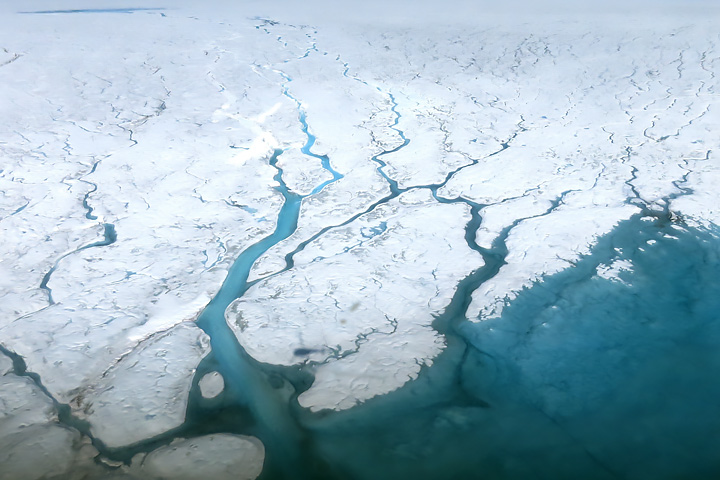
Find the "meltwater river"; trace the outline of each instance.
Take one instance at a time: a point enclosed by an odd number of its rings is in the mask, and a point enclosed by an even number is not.
[[[475,245],[472,234],[479,224],[478,205],[472,205],[473,218],[467,227],[467,243],[482,254],[486,264],[459,283],[454,298],[432,325],[446,337],[447,348],[420,377],[394,392],[342,412],[311,413],[299,407],[296,397],[311,385],[312,375],[301,367],[277,367],[259,363],[244,352],[223,318],[226,307],[246,291],[249,268],[266,250],[291,234],[297,226],[301,197],[287,190],[280,168],[275,178],[285,199],[274,233],[241,253],[220,291],[197,321],[211,337],[213,352],[198,369],[197,378],[214,369],[224,376],[227,390],[217,399],[205,400],[193,389],[184,434],[224,431],[255,435],[265,444],[267,457],[261,479],[546,479],[677,478],[694,471],[693,478],[711,478],[720,471],[720,419],[714,410],[720,397],[720,348],[720,244],[717,233],[685,227],[666,214],[640,214],[618,225],[575,265],[522,292],[498,318],[474,324],[465,317],[473,290],[497,273],[507,252],[504,242],[506,230],[487,251]],[[597,275],[598,268],[617,261],[630,262],[633,267],[612,280]],[[396,187],[379,204],[404,193]],[[281,151],[276,151],[269,163],[275,167]],[[418,187],[437,192],[437,185]]]

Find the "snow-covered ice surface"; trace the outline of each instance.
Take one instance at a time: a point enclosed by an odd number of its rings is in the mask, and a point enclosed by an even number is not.
[[[0,477],[9,479],[72,478],[373,478],[718,478],[717,404],[720,363],[720,161],[720,10],[708,2],[647,2],[580,9],[562,3],[536,7],[518,2],[503,10],[481,2],[366,2],[353,8],[325,2],[122,2],[97,4],[77,1],[2,2],[0,16]]]
[[[470,220],[468,205],[436,203],[428,190],[413,190],[383,204],[344,227],[331,230],[296,255],[294,268],[260,282],[227,308],[226,315],[241,344],[250,355],[262,362],[284,365],[302,364],[309,361],[317,364],[314,384],[299,396],[299,404],[312,410],[350,408],[358,402],[396,389],[417,376],[423,364],[428,364],[443,349],[442,337],[430,327],[433,319],[450,301],[456,285],[463,277],[482,264],[481,256],[466,246],[463,228],[455,228],[458,218],[463,224]]]
[[[184,440],[177,440],[166,446],[158,448],[146,456],[134,459],[129,470],[133,474],[139,479],[166,480],[193,480],[199,478],[206,478],[216,480],[251,480],[258,477],[262,469],[264,452],[262,444],[254,437],[226,434],[215,434]]]
[[[222,376],[217,372],[209,372],[200,379],[198,383],[202,396],[206,398],[214,398],[222,392],[224,388],[224,381]]]

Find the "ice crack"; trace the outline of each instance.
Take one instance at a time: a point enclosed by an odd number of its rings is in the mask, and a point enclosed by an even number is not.
[[[104,239],[85,245],[63,255],[57,259],[51,268],[43,277],[39,288],[47,292],[49,305],[53,305],[56,303],[53,298],[52,293],[52,289],[48,286],[52,275],[58,267],[61,261],[69,256],[87,249],[95,247],[107,246],[112,244],[117,240],[117,236],[114,225],[107,223],[103,224],[104,232]]]

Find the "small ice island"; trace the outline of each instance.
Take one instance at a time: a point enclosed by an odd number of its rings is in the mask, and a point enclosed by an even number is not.
[[[720,6],[693,0],[582,8],[567,2],[543,7],[520,2],[504,9],[481,2],[364,2],[350,7],[326,2],[254,1],[10,2],[0,6],[0,478],[9,480],[282,479],[318,480],[465,479],[712,479],[720,477],[720,381]]]

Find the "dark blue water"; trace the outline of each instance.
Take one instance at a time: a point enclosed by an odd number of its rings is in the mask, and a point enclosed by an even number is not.
[[[246,280],[251,267],[262,254],[296,230],[302,197],[289,190],[277,165],[279,150],[270,158],[284,202],[274,232],[240,254],[220,290],[200,316],[197,324],[211,336],[212,351],[198,367],[184,424],[178,429],[128,448],[112,450],[94,442],[106,457],[129,461],[136,452],[149,451],[176,438],[216,432],[230,432],[258,436],[267,449],[262,479],[389,479],[720,479],[720,418],[715,411],[720,401],[720,279],[720,232],[694,229],[671,223],[669,212],[633,217],[599,240],[593,251],[571,267],[522,291],[497,319],[474,324],[465,317],[474,289],[497,274],[507,254],[505,230],[488,250],[478,246],[474,241],[482,206],[460,198],[448,199],[436,195],[440,184],[401,188],[384,173],[383,152],[372,158],[392,192],[369,207],[367,212],[413,188],[428,188],[439,202],[469,204],[472,217],[464,229],[468,246],[482,254],[486,264],[461,281],[451,302],[432,324],[446,338],[447,348],[414,380],[398,390],[342,412],[310,412],[298,406],[297,397],[313,383],[312,371],[308,366],[280,367],[259,363],[244,352],[224,319],[225,308],[251,286]],[[204,374],[217,369],[225,378],[225,392],[212,399],[203,399],[196,384]],[[311,152],[314,141],[299,107],[300,126],[308,137],[302,153],[317,158],[334,178],[315,189],[313,194],[340,178],[326,157]],[[621,273],[620,282],[596,276],[597,267],[620,259],[632,262],[633,270]],[[361,232],[363,239],[382,234],[386,227],[382,222]],[[116,239],[108,224],[104,240],[82,248],[107,245]],[[297,251],[332,227],[327,228],[300,245]],[[287,269],[292,268],[293,251],[286,257]],[[546,214],[563,202],[560,195]],[[408,141],[398,129],[403,148]]]
[[[191,394],[187,421],[178,434],[190,435],[220,431],[257,435],[267,447],[263,479],[491,479],[720,478],[720,422],[713,412],[720,399],[720,387],[715,380],[720,370],[718,315],[720,311],[720,242],[716,233],[672,225],[668,212],[624,221],[572,267],[524,291],[506,308],[501,318],[478,323],[467,322],[466,313],[474,289],[497,274],[507,254],[505,230],[489,249],[480,248],[474,241],[482,206],[460,198],[440,198],[436,192],[456,171],[439,184],[400,188],[384,171],[383,156],[409,144],[397,125],[401,117],[391,96],[400,146],[372,157],[392,193],[370,206],[367,212],[413,188],[428,188],[440,203],[468,203],[472,216],[465,229],[467,245],[483,255],[486,265],[460,282],[455,296],[433,325],[447,339],[447,348],[418,378],[396,391],[346,411],[312,413],[299,407],[296,397],[312,385],[312,371],[305,367],[278,367],[258,363],[244,352],[222,318],[224,307],[246,291],[248,270],[262,253],[296,229],[301,198],[286,189],[280,169],[276,177],[286,201],[278,218],[278,231],[240,255],[220,293],[201,316],[199,323],[212,337],[213,353],[199,366],[195,382],[206,372],[217,369],[226,378],[226,392],[211,400],[202,399],[196,387]],[[634,270],[622,273],[622,282],[597,277],[596,267],[620,259],[632,261]],[[298,102],[301,125],[308,139],[302,153],[318,158],[336,181],[341,176],[332,170],[326,157],[309,152],[314,142]],[[327,227],[286,256],[286,270],[293,267],[293,255],[332,227]],[[382,223],[362,235],[382,234]],[[561,194],[546,213],[563,203]]]
[[[437,317],[434,327],[445,334],[449,345],[430,368],[423,368],[420,377],[397,391],[346,411],[313,414],[298,407],[297,394],[308,387],[312,377],[298,369],[273,367],[250,360],[236,345],[219,343],[213,334],[213,358],[202,369],[217,369],[231,378],[245,377],[217,400],[193,399],[187,427],[258,434],[269,450],[262,478],[413,479],[609,479],[720,478],[720,416],[716,415],[720,392],[720,248],[717,233],[674,226],[666,219],[636,217],[620,225],[574,266],[520,293],[499,318],[479,323],[467,322],[465,314],[472,290],[500,267],[504,253],[501,244],[487,252],[490,263],[464,280],[446,311]],[[621,273],[622,282],[598,277],[595,269],[618,258],[633,262],[633,270]]]
[[[39,288],[45,291],[48,297],[48,301],[52,306],[55,302],[52,296],[52,290],[49,286],[52,274],[53,274],[62,260],[70,255],[90,248],[108,246],[116,242],[117,238],[117,234],[114,225],[106,223],[103,226],[103,239],[80,247],[59,257],[49,271],[43,276]],[[85,217],[90,218],[91,208],[86,206],[87,194],[82,204],[88,208],[88,213]]]

